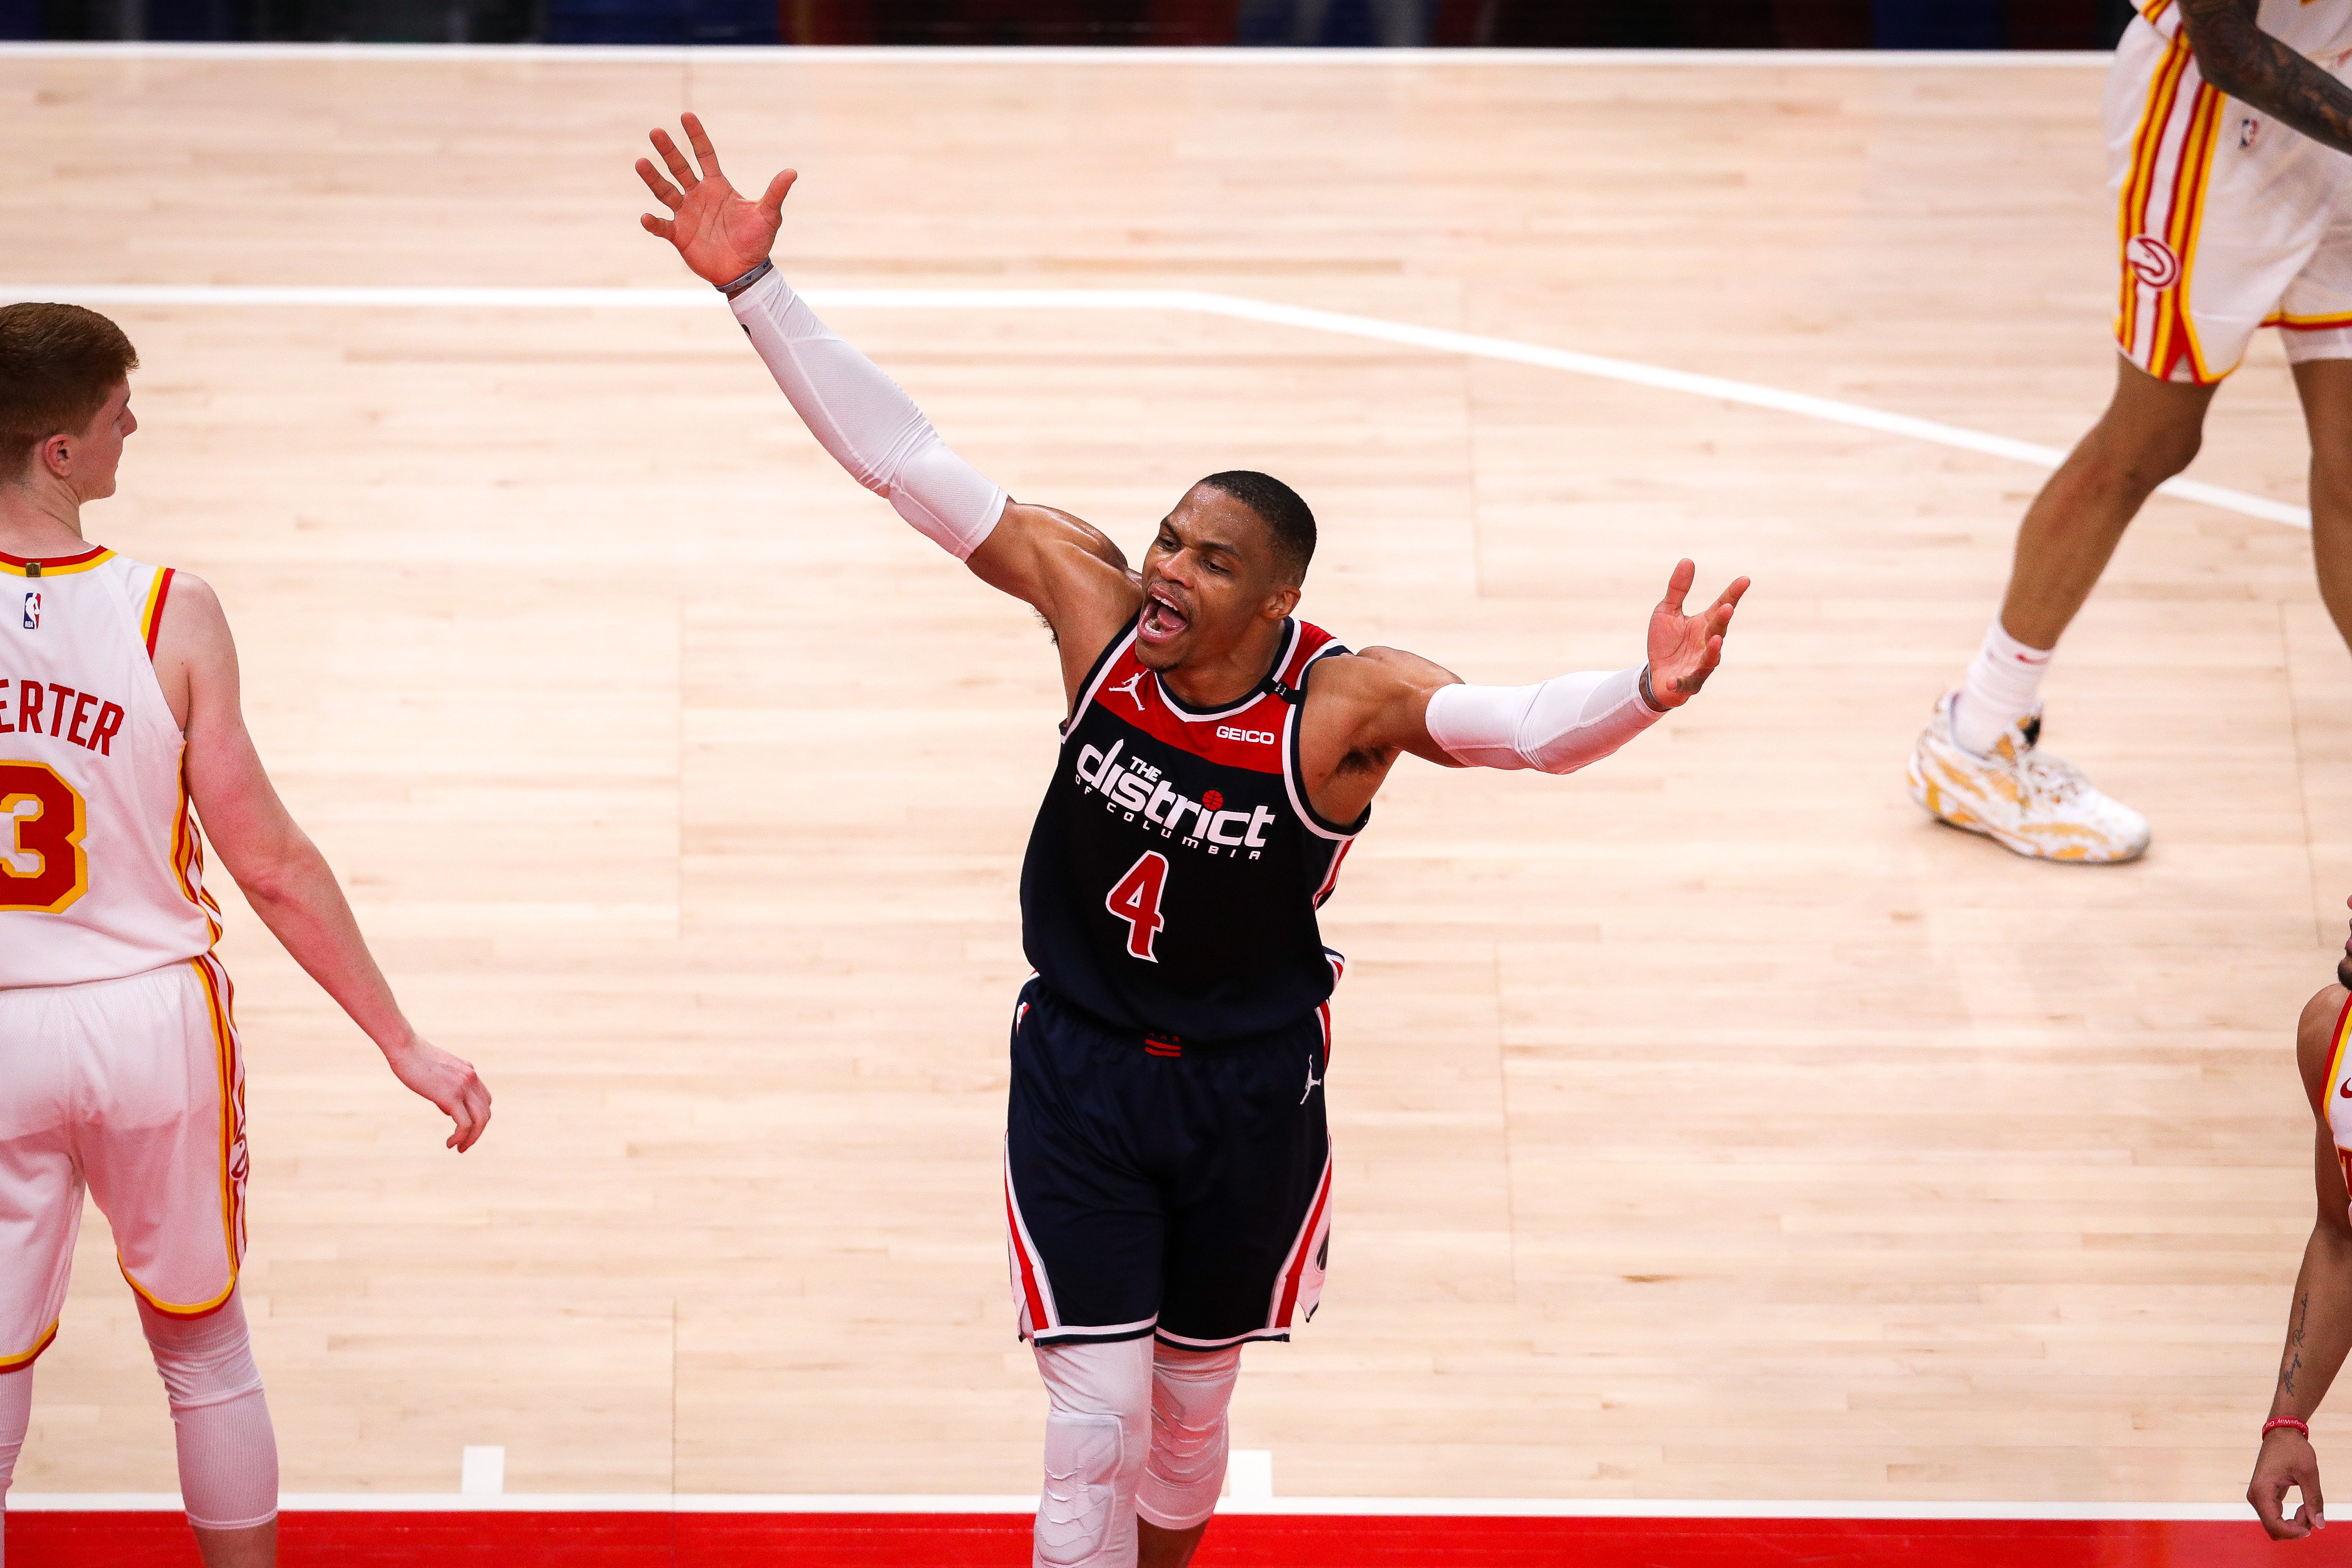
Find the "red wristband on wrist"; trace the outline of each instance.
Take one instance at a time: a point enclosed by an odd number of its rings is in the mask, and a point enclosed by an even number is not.
[[[2281,1428],[2293,1428],[2308,1441],[2310,1435],[2308,1426],[2304,1420],[2292,1417],[2275,1417],[2267,1421],[2261,1431],[2264,1438],[2273,1430]]]

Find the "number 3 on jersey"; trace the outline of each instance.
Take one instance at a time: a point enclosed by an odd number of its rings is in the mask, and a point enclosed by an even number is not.
[[[87,815],[82,798],[55,770],[37,763],[0,761],[0,911],[59,913],[87,891],[87,858],[82,847]]]
[[[1156,963],[1155,941],[1166,922],[1160,909],[1169,866],[1165,857],[1155,851],[1146,851],[1120,879],[1106,898],[1106,906],[1111,914],[1129,924],[1127,950],[1131,957]]]

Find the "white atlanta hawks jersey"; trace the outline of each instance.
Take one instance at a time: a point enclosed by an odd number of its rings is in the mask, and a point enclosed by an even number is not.
[[[2258,27],[2308,58],[2329,60],[2352,47],[2352,0],[2261,0],[2257,22]],[[2141,16],[2167,39],[2174,36],[2180,26],[2179,0],[2136,0]]]
[[[102,549],[37,563],[0,552],[0,988],[68,984],[127,976],[206,954],[218,937],[217,908],[202,889],[202,846],[182,773],[184,740],[152,669],[153,641],[173,575]]]

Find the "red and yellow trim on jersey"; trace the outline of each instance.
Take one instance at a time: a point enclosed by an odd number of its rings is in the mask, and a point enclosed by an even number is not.
[[[53,1320],[30,1350],[18,1354],[0,1355],[0,1375],[26,1370],[47,1349],[57,1337],[59,1321]]]
[[[220,1107],[218,1160],[219,1199],[227,1279],[222,1289],[208,1300],[189,1304],[165,1302],[150,1292],[123,1267],[121,1272],[133,1289],[154,1310],[173,1317],[199,1319],[221,1309],[236,1288],[245,1245],[245,1110],[240,1047],[233,1016],[234,989],[225,969],[210,955],[188,961],[205,994],[215,1046]]]
[[[185,778],[184,748],[179,784],[179,805],[173,822],[172,849],[172,869],[183,895],[204,914],[207,924],[209,942],[216,944],[224,933],[220,907],[201,881],[205,865],[203,839]]]
[[[140,620],[141,637],[152,662],[155,655],[163,612],[169,596],[176,569],[163,568],[156,570]]]
[[[94,547],[79,554],[60,558],[22,558],[0,552],[0,574],[26,577],[37,574],[43,577],[70,574],[89,571],[113,558],[114,552],[101,547]]]
[[[2339,1074],[2343,1068],[2348,1037],[2352,1037],[2352,994],[2348,995],[2335,1025],[2327,1074],[2324,1083],[2330,1087],[2339,1085]],[[2330,1092],[2325,1087],[2322,1093]]]

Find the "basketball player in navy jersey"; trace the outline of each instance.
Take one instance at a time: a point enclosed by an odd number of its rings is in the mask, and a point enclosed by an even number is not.
[[[1069,706],[1058,763],[1030,841],[1021,888],[1025,952],[1036,970],[1014,1012],[1004,1183],[1020,1331],[1033,1344],[1050,1399],[1034,1561],[1056,1568],[1181,1568],[1204,1531],[1225,1472],[1227,1406],[1244,1342],[1284,1339],[1318,1302],[1329,1222],[1330,1150],[1322,1090],[1338,958],[1321,945],[1316,915],[1396,759],[1565,773],[1605,756],[1696,694],[1717,664],[1745,578],[1697,616],[1681,611],[1696,572],[1681,562],[1648,626],[1648,664],[1512,689],[1473,687],[1427,659],[1385,647],[1353,653],[1293,615],[1316,539],[1311,510],[1289,488],[1258,472],[1213,474],[1176,501],[1136,571],[1105,533],[1066,512],[1014,501],[949,448],[899,387],[818,320],[769,262],[793,172],[748,202],[725,179],[701,124],[685,117],[694,165],[662,131],[651,137],[671,177],[642,159],[637,171],[670,216],[642,220],[731,300],[737,317],[809,430],[849,472],[990,584],[1034,606],[1055,631]]]

